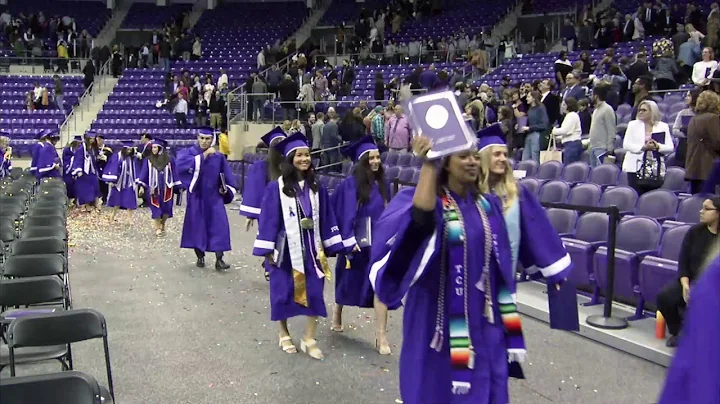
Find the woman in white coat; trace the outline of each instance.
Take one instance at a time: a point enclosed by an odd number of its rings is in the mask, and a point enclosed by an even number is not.
[[[664,178],[665,166],[665,158],[659,156],[671,153],[674,149],[671,133],[668,125],[661,121],[661,114],[657,105],[654,101],[645,100],[639,104],[637,118],[629,122],[624,138],[623,147],[627,152],[623,161],[622,170],[627,173],[628,184],[640,194],[651,190],[654,188],[638,183],[638,172],[641,168],[645,157],[649,162],[646,166],[652,168],[652,173],[660,170],[660,175]]]

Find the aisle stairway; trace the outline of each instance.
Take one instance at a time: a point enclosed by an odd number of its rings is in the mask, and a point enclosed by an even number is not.
[[[71,140],[74,135],[81,134],[90,129],[92,123],[95,119],[117,84],[119,79],[108,76],[100,76],[96,79],[94,91],[89,95],[83,98],[70,117],[61,128],[61,139],[58,145],[64,145]]]
[[[109,46],[114,40],[118,29],[119,29],[129,10],[130,4],[121,3],[113,12],[110,20],[95,40],[95,46],[98,47]]]

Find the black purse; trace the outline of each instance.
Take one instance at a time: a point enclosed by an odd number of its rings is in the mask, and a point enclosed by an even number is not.
[[[638,187],[648,191],[660,188],[664,182],[664,158],[657,150],[652,152],[644,152],[641,164],[636,173],[637,178],[636,183]],[[648,159],[648,155],[652,155],[652,158]]]

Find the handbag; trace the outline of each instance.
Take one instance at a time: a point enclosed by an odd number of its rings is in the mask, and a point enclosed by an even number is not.
[[[664,180],[665,170],[664,157],[659,152],[656,151],[652,152],[645,152],[636,173],[636,185],[646,190],[647,191],[660,188],[663,184]],[[651,158],[647,158],[650,154]]]
[[[562,151],[558,150],[556,144],[555,136],[550,136],[549,142],[546,150],[540,152],[540,164],[542,164],[551,161],[556,161],[563,162],[562,155]]]

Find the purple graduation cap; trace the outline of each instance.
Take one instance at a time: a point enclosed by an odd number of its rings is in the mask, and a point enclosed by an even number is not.
[[[167,146],[167,142],[164,140],[160,138],[155,138],[151,141],[151,145],[160,147],[161,148],[166,148]]]
[[[358,162],[363,156],[371,151],[377,151],[378,149],[374,141],[372,136],[365,136],[343,149],[342,152],[347,157],[351,158],[354,163]]]
[[[133,148],[134,146],[134,141],[132,140],[125,140],[121,141],[121,143],[124,148]]]
[[[286,157],[293,152],[301,148],[309,148],[306,136],[300,132],[296,132],[290,136],[285,138],[274,146],[276,149]]]
[[[36,134],[36,139],[38,140],[42,140],[42,139],[47,137],[49,131],[47,130],[42,130]]]
[[[59,139],[60,137],[60,136],[57,130],[47,130],[45,136],[49,138],[55,138]]]
[[[506,146],[503,133],[499,123],[497,123],[484,128],[477,132],[478,142],[478,146],[479,152],[489,147],[494,146]]]
[[[96,136],[96,132],[92,130],[89,130],[85,132],[84,137],[87,138],[95,138]]]
[[[73,137],[73,141],[82,142],[83,140],[83,136],[81,135],[76,135]]]
[[[261,137],[261,140],[269,147],[270,147],[272,142],[277,139],[280,138],[284,139],[286,138],[286,134],[285,133],[280,126],[277,126],[269,132]]]
[[[212,136],[213,140],[211,146],[212,147],[213,147],[217,144],[217,140],[216,133],[215,129],[211,127],[200,127],[198,131],[198,135],[203,136]]]

